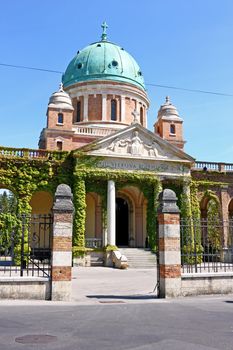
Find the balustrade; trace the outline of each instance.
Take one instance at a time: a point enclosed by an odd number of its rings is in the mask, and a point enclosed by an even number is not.
[[[67,152],[51,151],[36,149],[38,150],[32,149],[28,149],[24,148],[20,149],[7,147],[0,147],[0,158],[8,157],[19,158],[38,159],[61,160]]]
[[[233,170],[233,163],[224,163],[212,162],[200,161],[196,161],[192,169],[195,170],[211,171],[224,172],[232,172]]]

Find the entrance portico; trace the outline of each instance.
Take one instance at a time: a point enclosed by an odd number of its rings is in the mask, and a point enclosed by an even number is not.
[[[177,182],[181,186],[190,176],[190,168],[194,160],[182,151],[136,123],[112,135],[107,136],[100,140],[82,148],[83,159],[78,155],[76,173],[83,177],[84,192],[92,195],[93,199],[99,197],[98,203],[90,210],[84,207],[87,215],[86,222],[96,220],[91,233],[91,225],[89,224],[90,231],[85,230],[85,235],[89,239],[98,240],[98,244],[92,247],[116,246],[135,247],[146,247],[147,237],[152,248],[155,244],[155,239],[151,238],[155,233],[155,204],[158,193],[162,188],[162,183]],[[93,160],[94,167],[90,166]]]

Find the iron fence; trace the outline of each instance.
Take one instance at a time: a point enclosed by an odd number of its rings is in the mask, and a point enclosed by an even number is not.
[[[231,220],[227,221],[202,219],[201,220],[187,219],[181,219],[180,223],[181,241],[181,256],[182,272],[185,273],[218,272],[233,272],[233,221]]]
[[[51,272],[51,251],[52,229],[52,215],[30,215],[12,216],[6,215],[5,217],[1,217],[0,226],[0,275],[14,277],[20,276],[43,277],[49,277]]]

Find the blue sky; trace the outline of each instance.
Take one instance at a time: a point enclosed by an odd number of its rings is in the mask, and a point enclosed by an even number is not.
[[[0,4],[0,63],[21,65],[63,71],[78,50],[99,39],[101,34],[101,24],[105,19],[108,24],[108,39],[122,46],[133,55],[141,67],[146,83],[174,86],[233,94],[233,0],[121,0],[108,2],[104,1],[56,0],[39,1],[35,0],[2,0]],[[151,103],[148,119],[148,127],[152,130],[160,106],[168,94],[184,119],[184,131],[187,142],[185,151],[199,160],[233,162],[233,97],[229,97],[180,91],[166,88],[152,87],[148,85],[147,90]],[[0,144],[5,146],[37,148],[40,131],[46,124],[46,110],[49,97],[58,87],[61,77],[57,74],[11,68],[0,66],[1,81],[0,92]]]

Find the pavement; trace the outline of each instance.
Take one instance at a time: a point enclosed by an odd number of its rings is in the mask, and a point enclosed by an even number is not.
[[[27,350],[31,349],[46,350],[158,350],[233,350],[233,295],[192,297],[172,299],[157,299],[154,290],[156,282],[156,270],[119,270],[108,268],[78,268],[73,269],[73,300],[68,302],[0,300],[0,350]]]
[[[114,302],[116,303],[121,301],[133,303],[138,302],[150,302],[154,301],[157,295],[157,288],[155,288],[157,283],[157,269],[130,269],[122,270],[105,267],[92,267],[88,268],[84,267],[73,268],[72,291],[72,301],[84,304],[92,304],[108,302]]]

